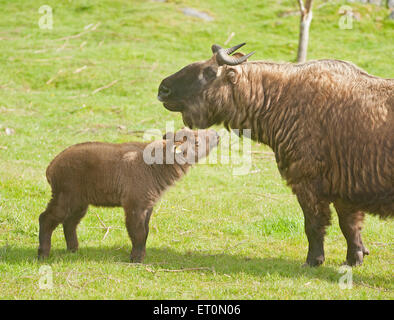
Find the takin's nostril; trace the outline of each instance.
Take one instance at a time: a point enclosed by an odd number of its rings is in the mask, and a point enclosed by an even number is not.
[[[159,89],[159,95],[162,97],[166,97],[170,95],[171,91],[169,88],[163,85],[161,85]]]

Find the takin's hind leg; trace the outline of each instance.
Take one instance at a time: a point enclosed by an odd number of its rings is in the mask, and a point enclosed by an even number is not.
[[[76,230],[79,223],[86,213],[88,206],[89,205],[80,205],[73,209],[63,222],[63,229],[67,247],[67,250],[72,252],[76,252],[78,249],[78,241],[77,234]]]
[[[364,246],[362,241],[361,236],[362,225],[364,217],[364,213],[360,211],[354,210],[351,206],[347,206],[340,201],[335,201],[334,205],[338,214],[340,228],[347,242],[347,249],[346,264],[351,266],[355,266],[363,264],[363,257],[369,254],[368,249]]]

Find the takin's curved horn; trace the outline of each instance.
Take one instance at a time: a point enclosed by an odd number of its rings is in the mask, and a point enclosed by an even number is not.
[[[227,49],[225,49],[225,52],[229,55],[231,54],[246,44],[245,42],[243,43],[242,43]]]
[[[211,49],[214,54],[218,52],[219,50],[223,50],[229,55],[240,48],[241,47],[247,43],[242,43],[240,44],[230,48],[224,49],[219,45],[215,44],[212,45]]]
[[[247,43],[242,43],[240,44],[230,48],[226,49],[221,48],[219,45],[213,45],[212,47],[212,51],[213,53],[217,53],[217,57],[216,57],[218,65],[232,65],[232,66],[240,64],[247,60],[249,57],[255,53],[254,51],[250,53],[239,58],[236,58],[230,55],[241,47],[245,45]]]
[[[213,44],[211,48],[213,54],[217,53],[218,51],[222,49],[222,47],[216,44]]]

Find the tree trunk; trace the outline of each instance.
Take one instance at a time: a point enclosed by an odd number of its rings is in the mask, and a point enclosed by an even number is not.
[[[298,0],[300,8],[301,14],[300,27],[299,40],[299,44],[297,58],[297,62],[302,63],[306,61],[307,55],[307,51],[309,39],[309,30],[312,19],[312,4],[313,0],[307,0],[305,8],[302,0]]]

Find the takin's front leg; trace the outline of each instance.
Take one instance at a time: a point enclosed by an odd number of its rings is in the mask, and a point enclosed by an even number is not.
[[[339,222],[341,230],[347,242],[347,249],[346,264],[351,266],[355,266],[363,264],[363,257],[369,254],[368,249],[364,246],[362,242],[361,235],[362,224],[364,217],[364,213],[360,211],[354,210],[351,206],[347,206],[340,201],[335,201],[334,205],[338,214]]]
[[[324,248],[324,239],[326,228],[330,223],[331,217],[331,212],[329,206],[329,202],[321,200],[312,192],[305,189],[299,190],[298,188],[296,195],[304,214],[305,224],[305,232],[307,236],[309,244],[307,257],[305,266],[319,266],[325,261]]]
[[[136,263],[142,263],[146,253],[146,241],[148,236],[149,228],[149,219],[153,209],[142,209],[132,208],[132,206],[125,206],[124,208],[126,216],[126,227],[130,238],[132,242],[132,249],[130,257],[131,262]]]

